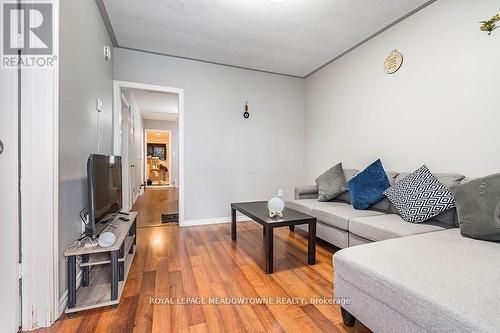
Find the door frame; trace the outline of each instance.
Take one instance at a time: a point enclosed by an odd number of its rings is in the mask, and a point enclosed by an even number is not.
[[[20,185],[21,197],[20,246],[22,265],[19,271],[22,281],[21,293],[22,323],[22,331],[49,326],[59,318],[59,240],[58,236],[59,214],[59,106],[59,61],[54,61],[51,68],[41,69],[22,69],[21,74],[21,124],[20,128],[21,150],[21,177]],[[59,16],[60,0],[50,0],[53,4],[53,51],[55,59],[59,59]]]
[[[168,149],[167,153],[168,157],[169,182],[169,186],[167,187],[172,187],[172,176],[171,178],[172,163],[171,159],[172,159],[171,151],[172,143],[171,145],[172,137],[172,131],[170,130],[158,130],[146,128],[143,129],[144,133],[144,168],[143,181],[146,182],[147,156],[147,134],[150,132],[157,132],[168,133],[169,140],[168,143]]]
[[[2,275],[0,275],[0,292],[2,296],[0,303],[2,310],[0,314],[0,322],[3,328],[11,332],[16,332],[21,324],[21,307],[20,278],[18,273],[19,257],[20,225],[21,221],[20,216],[19,201],[19,167],[21,163],[19,156],[19,131],[20,121],[19,98],[20,92],[19,86],[20,74],[18,70],[12,69],[0,69],[0,100],[2,100],[2,119],[0,123],[0,139],[3,145],[3,151],[0,156],[0,181],[2,185],[0,192],[0,213],[2,220],[2,241],[0,245],[0,261],[2,265]]]
[[[122,119],[121,113],[122,105],[121,93],[123,88],[133,89],[137,89],[160,92],[173,93],[178,95],[179,107],[179,119],[178,123],[179,137],[179,150],[178,154],[179,164],[179,223],[181,226],[184,221],[184,90],[180,88],[176,88],[149,84],[126,81],[114,80],[113,83],[113,150],[115,155],[121,155],[122,151],[122,141],[121,137]],[[123,191],[124,192],[129,190],[124,188]]]

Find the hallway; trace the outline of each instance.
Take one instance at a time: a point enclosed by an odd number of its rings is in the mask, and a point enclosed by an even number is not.
[[[131,211],[137,211],[138,215],[137,219],[138,223],[137,228],[144,228],[157,226],[177,224],[172,222],[165,224],[162,223],[161,214],[171,214],[178,213],[179,199],[178,201],[179,193],[179,188],[164,188],[148,187],[143,195],[138,198]]]

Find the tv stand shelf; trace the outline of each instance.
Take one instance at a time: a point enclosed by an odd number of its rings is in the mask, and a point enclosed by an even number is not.
[[[105,252],[101,253],[97,253],[93,255],[89,256],[88,262],[83,262],[79,264],[79,267],[93,266],[109,264],[111,263],[111,257],[110,252]],[[118,261],[121,262],[125,261],[128,253],[133,245],[134,245],[135,235],[131,236],[126,236],[124,243],[124,254],[118,258]]]
[[[113,232],[116,236],[116,240],[113,246],[105,248],[98,246],[92,247],[76,246],[68,248],[64,254],[67,258],[68,266],[68,303],[65,312],[70,315],[76,312],[106,306],[111,306],[116,307],[120,300],[136,251],[136,224],[137,212],[130,212],[128,216],[129,221],[122,221],[117,217],[111,222],[118,227],[107,226],[105,230]],[[82,257],[78,265],[82,271],[82,280],[81,287],[77,290],[76,281],[77,257]]]

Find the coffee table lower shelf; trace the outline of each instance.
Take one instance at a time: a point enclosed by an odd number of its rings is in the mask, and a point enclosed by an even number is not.
[[[86,287],[81,286],[76,293],[76,305],[72,308],[66,308],[65,313],[69,314],[81,311],[107,306],[117,305],[120,301],[127,279],[136,252],[134,244],[134,248],[132,253],[126,255],[124,267],[124,280],[118,282],[118,298],[115,300],[111,300],[111,264],[104,264],[93,266],[93,269],[89,273],[96,278],[90,279],[90,284]]]

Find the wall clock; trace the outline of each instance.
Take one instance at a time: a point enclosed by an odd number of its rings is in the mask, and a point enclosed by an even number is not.
[[[394,49],[386,59],[384,63],[384,71],[388,74],[392,74],[398,71],[402,65],[403,61],[403,56],[399,51],[395,50]]]

